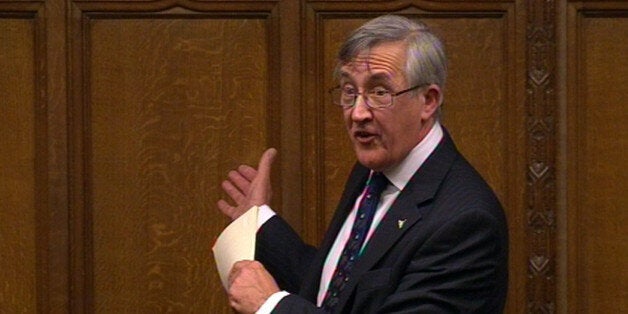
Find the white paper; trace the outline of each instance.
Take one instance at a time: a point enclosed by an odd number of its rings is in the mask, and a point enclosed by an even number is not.
[[[228,287],[228,275],[234,263],[243,260],[253,260],[255,253],[255,238],[257,230],[257,221],[259,208],[254,206],[227,226],[219,236],[213,248],[213,252],[220,278],[226,290]]]

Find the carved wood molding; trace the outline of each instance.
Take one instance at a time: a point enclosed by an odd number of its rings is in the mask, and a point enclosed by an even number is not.
[[[555,91],[556,79],[556,3],[552,0],[536,0],[527,2],[526,42],[526,124],[527,140],[526,211],[527,221],[526,232],[528,261],[527,278],[527,313],[554,313],[556,308],[556,159],[557,101]]]

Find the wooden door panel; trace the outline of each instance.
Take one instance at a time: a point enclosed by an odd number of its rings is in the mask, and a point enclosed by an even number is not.
[[[83,308],[101,312],[185,312],[206,313],[208,309],[229,313],[226,296],[218,278],[211,252],[212,242],[228,221],[217,210],[215,203],[222,196],[220,186],[228,171],[243,161],[254,165],[261,151],[273,144],[275,135],[269,91],[271,86],[270,56],[276,47],[269,47],[269,25],[265,15],[240,18],[169,15],[141,18],[85,14],[82,29],[87,40],[77,44],[82,55],[75,60],[75,66],[85,77],[79,99],[72,110],[75,114],[72,142],[75,146],[75,171],[84,171],[77,181],[74,227],[84,232],[84,239],[77,241],[84,251],[83,257],[78,256],[75,272],[84,266],[86,278],[75,277],[75,283],[86,285],[82,292]]]
[[[625,124],[628,119],[628,41],[628,16],[625,11],[598,11],[591,8],[575,12],[572,21],[573,46],[580,49],[567,51],[572,66],[569,78],[567,112],[568,147],[567,156],[567,197],[566,211],[569,235],[568,275],[570,287],[570,307],[582,313],[619,313],[628,310],[628,275],[626,268],[628,257],[628,245],[625,240],[628,236],[628,199],[624,193],[628,188],[628,170],[625,165],[628,152],[628,129]]]
[[[6,17],[0,14],[0,169],[0,252],[0,310],[11,312],[32,312],[36,311],[37,243],[37,179],[35,169],[36,143],[36,122],[39,117],[36,112],[35,97],[36,93],[35,78],[35,21],[32,17],[26,18]]]

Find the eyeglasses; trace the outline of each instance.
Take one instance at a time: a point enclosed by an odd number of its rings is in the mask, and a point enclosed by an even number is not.
[[[362,95],[365,103],[370,109],[377,109],[386,108],[392,106],[394,97],[399,96],[410,91],[429,85],[430,84],[419,84],[404,90],[394,93],[382,87],[378,87],[362,92],[358,92],[357,89],[349,86],[345,87],[337,86],[329,90],[333,103],[345,109],[352,108],[357,102],[358,95]]]

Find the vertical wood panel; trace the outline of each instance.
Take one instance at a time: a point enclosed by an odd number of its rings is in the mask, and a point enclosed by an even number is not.
[[[0,271],[3,277],[0,295],[0,311],[26,313],[64,313],[67,309],[68,293],[67,278],[68,274],[67,207],[67,173],[63,166],[66,162],[65,119],[64,111],[66,96],[64,89],[66,72],[63,28],[58,25],[65,25],[63,3],[45,2],[12,2],[0,1],[0,111],[0,195],[0,227],[2,254]]]
[[[38,260],[37,299],[39,313],[67,313],[69,309],[70,292],[69,279],[70,275],[69,264],[69,232],[68,167],[67,116],[68,82],[67,42],[66,31],[67,23],[66,18],[67,10],[65,1],[46,1],[37,4],[36,56],[37,110],[39,116],[36,120],[36,166],[38,206],[37,227],[38,244],[37,249]]]
[[[89,186],[87,211],[91,213],[93,243],[94,301],[97,312],[141,310],[145,312],[206,312],[208,304],[215,307],[225,302],[225,296],[219,283],[210,250],[213,237],[224,227],[225,222],[214,206],[220,192],[219,185],[229,168],[244,158],[256,157],[268,144],[268,54],[265,21],[261,19],[137,19],[121,20],[95,19],[90,24],[90,99],[86,129]]]
[[[249,3],[187,3],[177,6],[164,1],[149,3],[103,3],[75,2],[72,14],[72,70],[73,84],[70,146],[73,158],[71,165],[72,307],[77,312],[154,312],[232,313],[215,268],[210,246],[228,221],[216,208],[216,201],[222,197],[220,186],[228,171],[243,162],[255,164],[265,147],[274,146],[281,150],[284,139],[292,139],[278,122],[294,117],[294,110],[282,118],[278,100],[295,96],[295,91],[279,97],[281,78],[295,76],[279,70],[279,64],[291,64],[281,59],[282,54],[293,57],[279,48],[279,25],[277,1]],[[274,202],[281,203],[284,189],[277,187]],[[291,217],[301,217],[297,208]],[[295,167],[288,161],[286,168]]]
[[[569,166],[567,210],[571,252],[568,262],[572,273],[570,305],[582,313],[622,313],[628,311],[628,274],[625,269],[628,258],[628,246],[625,240],[628,236],[628,211],[628,199],[624,193],[628,188],[628,170],[625,165],[628,152],[628,113],[626,105],[628,101],[628,42],[618,39],[628,38],[628,15],[625,7],[615,13],[611,10],[601,11],[583,9],[577,13],[575,20],[571,20],[576,37],[574,45],[579,49],[568,52],[568,56],[574,60],[576,66],[572,68],[575,79],[571,80],[567,122],[568,128],[569,149],[567,161]]]
[[[36,119],[35,102],[36,87],[35,82],[35,30],[34,19],[4,17],[0,13],[0,83],[0,251],[2,255],[0,259],[0,310],[15,313],[35,313],[37,308],[36,297],[36,268],[37,262],[36,241],[36,206],[37,202],[36,191],[35,156],[35,123]]]

